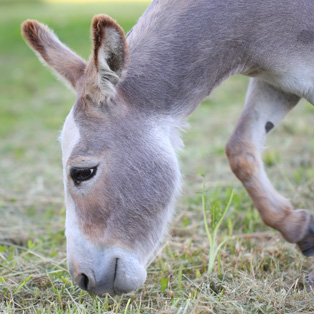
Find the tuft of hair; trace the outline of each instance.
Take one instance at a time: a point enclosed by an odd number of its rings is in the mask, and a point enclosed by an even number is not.
[[[129,55],[125,35],[123,29],[110,17],[106,15],[97,15],[93,17],[91,29],[94,47],[93,50],[93,61],[98,73],[98,85],[102,93],[106,96],[112,96],[115,92],[115,86],[122,78],[125,70],[129,61]]]
[[[49,61],[45,48],[41,39],[43,31],[46,32],[52,33],[52,32],[49,28],[35,20],[31,20],[29,19],[25,21],[24,21],[21,26],[22,35],[25,40],[30,47],[35,51],[42,60],[44,62],[49,63]]]

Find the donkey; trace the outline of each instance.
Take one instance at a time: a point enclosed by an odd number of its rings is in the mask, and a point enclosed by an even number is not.
[[[231,75],[240,74],[251,77],[243,112],[226,148],[231,169],[240,180],[252,199],[264,223],[280,232],[285,240],[298,245],[305,256],[314,255],[314,219],[306,209],[294,210],[290,202],[274,189],[264,170],[261,154],[266,136],[303,97],[314,105],[314,17],[314,2],[310,0],[263,0],[154,0],[127,36],[116,22],[106,15],[95,15],[91,27],[93,50],[88,62],[79,57],[61,42],[48,27],[34,20],[26,20],[22,25],[22,35],[39,57],[76,91],[77,99],[65,121],[61,135],[66,211],[66,230],[68,265],[73,280],[83,289],[98,295],[127,293],[140,287],[146,280],[146,264],[160,243],[172,216],[176,196],[180,189],[180,173],[176,152],[181,146],[180,129],[185,119],[215,87]],[[314,279],[314,271],[308,280]]]

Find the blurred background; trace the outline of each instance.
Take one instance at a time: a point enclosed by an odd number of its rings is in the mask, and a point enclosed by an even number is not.
[[[15,227],[18,234],[29,231],[26,226],[34,206],[36,210],[33,214],[37,225],[42,221],[38,217],[41,207],[39,203],[43,202],[46,216],[49,211],[45,205],[52,206],[51,212],[60,211],[63,207],[63,196],[61,162],[61,152],[57,139],[64,120],[75,99],[75,93],[68,89],[51,74],[49,68],[44,68],[34,53],[25,43],[21,36],[20,25],[26,19],[36,19],[47,25],[56,32],[63,42],[84,58],[88,58],[91,50],[90,33],[90,21],[95,14],[106,13],[117,19],[126,32],[130,30],[147,6],[148,1],[136,1],[136,3],[99,1],[46,1],[34,0],[30,1],[0,0],[0,7],[0,109],[0,218],[0,225],[2,229],[0,237],[6,237]],[[25,210],[30,212],[27,219],[22,215]],[[24,228],[19,226],[19,217],[23,217],[20,221]]]

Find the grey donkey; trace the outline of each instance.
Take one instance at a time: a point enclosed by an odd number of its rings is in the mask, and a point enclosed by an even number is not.
[[[66,229],[68,265],[72,278],[81,288],[98,295],[127,293],[140,287],[146,280],[146,265],[161,241],[172,215],[176,196],[180,189],[180,173],[176,152],[181,146],[180,129],[186,118],[214,88],[231,75],[242,74],[251,77],[244,109],[234,132],[225,148],[231,168],[248,192],[265,224],[279,231],[288,242],[297,243],[304,255],[314,255],[314,219],[306,209],[293,210],[291,203],[274,189],[264,170],[261,154],[266,136],[303,97],[314,105],[314,1],[310,0],[197,0],[154,0],[127,36],[116,22],[106,15],[96,15],[92,21],[93,52],[87,63],[58,40],[55,34],[44,25],[34,20],[27,20],[22,25],[22,32],[25,39],[38,56],[76,91],[77,99],[65,121],[61,136],[66,209]],[[314,278],[314,272],[307,277],[310,284]]]

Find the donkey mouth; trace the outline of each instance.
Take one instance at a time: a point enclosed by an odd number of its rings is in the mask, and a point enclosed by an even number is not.
[[[107,294],[112,296],[125,294],[133,291],[139,288],[146,281],[146,269],[139,261],[135,254],[123,250],[119,248],[117,249],[112,248],[104,251],[98,262],[94,262],[93,269],[86,269],[86,265],[82,267],[82,262],[78,268],[76,268],[77,274],[73,271],[74,267],[69,266],[72,277],[77,285],[82,289],[92,294],[103,297]]]

